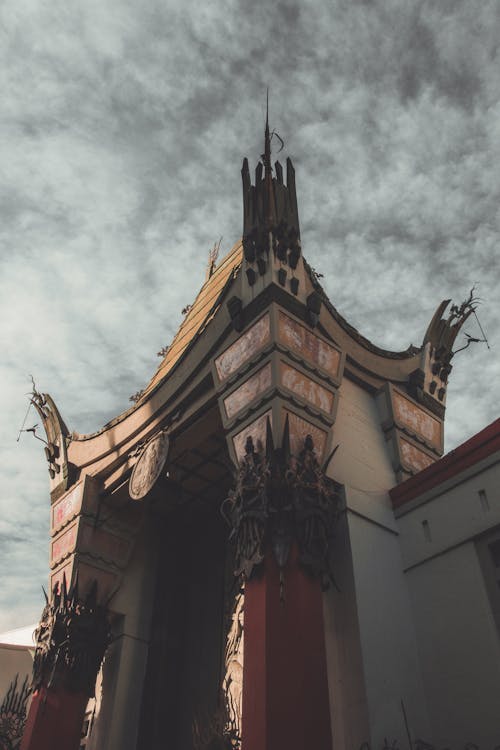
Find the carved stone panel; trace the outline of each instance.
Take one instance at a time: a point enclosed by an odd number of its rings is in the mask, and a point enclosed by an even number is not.
[[[238,412],[247,407],[249,403],[261,393],[271,386],[272,380],[271,364],[267,363],[264,367],[250,377],[241,385],[227,397],[224,400],[224,405],[228,418],[235,416]]]
[[[430,444],[434,446],[439,450],[441,445],[441,435],[442,425],[440,421],[426,412],[416,404],[394,389],[392,390],[394,415],[396,420],[411,431],[424,438]]]
[[[95,528],[91,525],[83,523],[81,527],[78,542],[78,551],[111,563],[119,567],[124,566],[127,562],[132,542],[105,529]]]
[[[278,328],[280,341],[285,345],[302,356],[304,360],[316,365],[330,374],[334,377],[338,377],[341,358],[340,352],[332,346],[328,344],[302,325],[280,311],[279,313]]]
[[[215,365],[218,377],[221,381],[226,379],[235,372],[246,362],[260,349],[264,347],[270,340],[271,335],[269,314],[267,314],[250,327],[246,332],[215,360]]]
[[[55,532],[72,520],[81,510],[83,495],[83,482],[80,482],[71,489],[67,494],[62,497],[52,506],[51,521],[52,532]]]
[[[235,744],[239,747],[242,735],[242,707],[243,685],[244,649],[244,595],[241,591],[235,598],[229,630],[227,634],[225,652],[225,672],[223,680],[222,689],[226,705],[226,722],[225,733],[229,738],[233,738]]]
[[[245,445],[248,437],[252,437],[255,447],[258,448],[259,440],[262,445],[265,445],[267,419],[269,418],[272,427],[272,416],[271,409],[260,416],[253,422],[233,437],[233,442],[236,455],[239,461],[241,461],[245,454]]]
[[[76,522],[61,534],[52,540],[51,546],[50,563],[52,567],[69,555],[75,550],[78,533],[78,524]]]
[[[399,442],[400,444],[401,458],[404,463],[412,469],[415,473],[425,468],[434,462],[434,459],[411,443],[403,438],[400,438]]]
[[[295,368],[281,361],[280,366],[280,376],[282,385],[316,407],[330,414],[333,408],[334,398],[334,394]]]
[[[140,500],[145,497],[155,484],[161,473],[166,461],[169,449],[169,436],[163,431],[153,437],[146,445],[142,451],[133,470],[129,484],[129,493],[131,498],[135,500]]]
[[[324,459],[327,437],[327,433],[294,413],[285,410],[284,419],[288,415],[290,434],[290,445],[292,455],[298,455],[302,449],[308,435],[312,437],[318,461],[320,462]]]
[[[120,581],[118,571],[114,572],[106,569],[103,565],[90,563],[81,558],[77,555],[73,555],[66,562],[59,567],[51,574],[49,586],[52,591],[57,584],[62,585],[63,577],[65,577],[68,582],[73,580],[77,571],[79,586],[81,591],[87,591],[94,581],[98,581],[99,601],[104,602],[108,600],[113,593],[117,590]]]

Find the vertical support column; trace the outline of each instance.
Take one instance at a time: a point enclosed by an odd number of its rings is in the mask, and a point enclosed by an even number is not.
[[[245,579],[244,628],[242,750],[331,750],[332,743],[323,610],[322,584],[326,585],[329,572],[329,547],[338,512],[338,494],[334,482],[325,475],[326,467],[319,464],[311,435],[305,437],[302,450],[291,456],[288,418],[285,423],[281,449],[275,449],[269,419],[266,431],[266,449],[255,450],[253,437],[247,437],[244,455],[237,470],[235,486],[222,506],[223,514],[231,525],[235,546],[235,574]]]
[[[243,693],[243,737],[242,750],[303,750],[308,747],[318,750],[331,750],[332,745],[324,631],[322,594],[320,581],[307,574],[299,565],[297,544],[293,544],[285,573],[284,601],[280,599],[280,570],[273,556],[267,554],[262,574],[247,581],[245,587],[245,627]]]
[[[96,677],[109,641],[109,630],[105,609],[97,604],[97,587],[95,583],[84,601],[79,599],[77,585],[67,594],[65,578],[61,590],[55,589],[51,603],[47,601],[36,635],[36,648],[33,669],[33,696],[20,749],[28,750],[79,750],[82,726],[88,698],[94,695]]]
[[[21,750],[53,750],[57,748],[61,750],[79,750],[82,727],[88,697],[84,692],[70,693],[67,689],[41,686],[34,692],[21,745]]]

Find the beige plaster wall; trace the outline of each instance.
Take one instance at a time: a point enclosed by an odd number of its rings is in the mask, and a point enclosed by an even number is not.
[[[403,570],[398,530],[388,492],[396,482],[389,451],[380,423],[380,418],[374,397],[344,377],[340,390],[339,408],[334,428],[333,445],[340,444],[330,467],[331,476],[344,485],[346,508],[345,534],[349,539],[338,543],[336,568],[343,580],[340,593],[331,592],[325,607],[325,619],[333,716],[337,713],[344,700],[343,722],[346,747],[369,740],[373,747],[383,746],[385,736],[391,742],[395,739],[403,746],[408,741],[401,705],[403,699],[415,736],[427,734],[429,729],[426,704],[418,662],[415,632],[413,627],[411,605]],[[356,712],[364,734],[362,738],[352,718]],[[342,660],[351,665],[349,675],[342,667]],[[343,724],[337,719],[337,728]]]
[[[380,423],[380,419],[375,400],[371,395],[344,376],[338,395],[339,400],[337,416],[333,429],[333,444],[339,446],[331,467],[332,474],[338,482],[351,487],[372,492],[378,490],[385,491],[392,487],[396,482],[388,447]]]

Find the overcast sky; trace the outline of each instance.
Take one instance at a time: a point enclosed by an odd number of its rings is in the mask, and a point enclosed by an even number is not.
[[[49,493],[43,446],[28,434],[17,441],[33,373],[38,389],[52,394],[70,430],[90,433],[130,406],[129,396],[145,386],[159,362],[155,353],[170,340],[204,278],[208,250],[221,235],[223,254],[239,239],[242,223],[240,163],[246,154],[254,166],[261,153],[266,85],[270,86],[271,126],[278,130],[295,165],[304,256],[318,270],[332,302],[353,326],[378,345],[398,351],[420,343],[437,304],[446,297],[461,303],[475,282],[483,303],[478,314],[492,346],[478,345],[456,355],[448,396],[445,449],[449,450],[499,416],[500,378],[498,318],[500,199],[500,6],[496,0],[364,0],[325,0],[267,3],[244,0],[201,3],[137,0],[3,0],[0,11],[2,102],[0,140],[1,251],[0,304],[1,337],[0,630],[38,621],[48,572]],[[474,318],[465,330],[479,336]],[[31,413],[27,426],[39,420]]]

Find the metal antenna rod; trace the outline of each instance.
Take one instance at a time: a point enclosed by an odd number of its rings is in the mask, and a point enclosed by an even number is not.
[[[479,320],[475,309],[473,309],[474,314],[483,337],[488,349],[491,350],[488,340]]]

